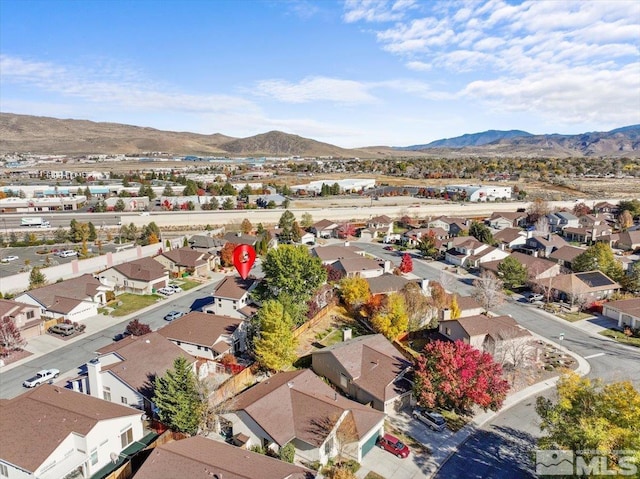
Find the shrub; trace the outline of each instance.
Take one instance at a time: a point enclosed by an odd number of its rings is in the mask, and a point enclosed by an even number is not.
[[[295,453],[295,449],[294,445],[290,442],[284,446],[280,449],[279,454],[279,458],[283,461],[290,463],[294,463]]]

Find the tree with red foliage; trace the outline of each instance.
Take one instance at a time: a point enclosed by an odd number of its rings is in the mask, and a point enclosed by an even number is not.
[[[226,242],[220,251],[221,264],[225,267],[233,266],[233,252],[237,244],[229,242]]]
[[[327,273],[327,282],[331,283],[335,283],[340,281],[344,276],[344,273],[340,270],[328,264],[324,265],[323,266],[323,267]]]
[[[141,336],[149,333],[152,331],[149,325],[141,322],[136,318],[129,322],[126,328],[127,332],[134,336]]]
[[[338,236],[343,239],[347,238],[350,236],[355,236],[356,232],[356,230],[352,223],[346,222],[339,226],[338,231]]]
[[[368,317],[371,318],[381,311],[385,305],[386,295],[382,294],[378,294],[374,295],[371,295],[368,300],[364,305],[364,309],[366,312]]]
[[[500,409],[509,390],[509,383],[502,377],[502,368],[489,353],[480,351],[459,340],[454,343],[441,341],[434,341],[426,345],[422,355],[417,359],[414,392],[419,405],[428,408],[440,407],[466,413],[470,412],[473,406],[477,405],[485,410],[489,409],[496,411]]]
[[[403,273],[409,273],[414,270],[413,269],[413,264],[411,256],[407,253],[405,253],[402,258],[399,268],[399,270]]]
[[[19,330],[12,318],[5,316],[0,321],[0,352],[3,355],[7,355],[14,351],[20,351],[26,344],[26,340],[23,339]]]

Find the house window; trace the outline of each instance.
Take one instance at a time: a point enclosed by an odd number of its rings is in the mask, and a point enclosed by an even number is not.
[[[123,396],[121,398],[121,403],[127,405],[128,403],[127,398]]]
[[[133,442],[133,437],[132,428],[130,428],[123,432],[120,436],[121,442],[121,446],[124,450],[129,444]]]
[[[451,335],[451,329],[447,327],[445,331],[446,335],[449,336]]]
[[[333,449],[333,437],[330,437],[325,443],[324,451],[326,456],[329,456],[331,453]]]
[[[90,457],[91,461],[91,465],[93,465],[97,464],[98,460],[98,454],[97,449],[93,449],[91,452],[91,456]]]
[[[109,401],[111,401],[111,396],[110,387],[104,386],[103,389],[103,396],[104,400]]]
[[[6,465],[4,464],[0,464],[0,475],[4,477],[8,477],[8,469]]]
[[[26,316],[27,319],[31,319],[35,316],[35,312],[33,311],[27,311]]]
[[[348,385],[347,378],[347,376],[341,373],[340,376],[340,386],[344,389],[346,389]]]

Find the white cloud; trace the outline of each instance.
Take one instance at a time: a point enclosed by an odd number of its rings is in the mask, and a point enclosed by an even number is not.
[[[329,101],[338,103],[349,104],[371,103],[377,100],[369,92],[370,86],[361,82],[322,77],[309,77],[297,83],[281,80],[267,80],[259,82],[257,86],[257,93],[288,103],[306,103],[314,101]]]
[[[395,21],[403,18],[406,11],[415,7],[415,0],[398,0],[394,1],[384,0],[346,0],[345,5],[344,21],[348,23],[352,23],[363,20],[370,23],[379,22]]]
[[[428,71],[432,69],[432,65],[431,64],[419,61],[410,61],[405,64],[405,65],[408,69],[418,71]]]

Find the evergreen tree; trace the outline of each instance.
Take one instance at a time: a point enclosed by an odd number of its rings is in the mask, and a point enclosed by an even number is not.
[[[185,357],[180,356],[174,360],[173,369],[169,369],[164,375],[155,378],[154,402],[158,409],[158,414],[161,421],[174,431],[192,435],[197,434],[206,406],[206,398],[201,397],[197,381],[191,366]]]
[[[293,239],[293,225],[296,220],[294,215],[290,210],[286,210],[281,216],[278,223],[278,228],[280,229],[279,236],[279,241],[286,243],[290,243]]]
[[[41,272],[40,267],[35,266],[31,271],[29,277],[29,285],[30,289],[36,288],[42,286],[46,284],[46,276]]]
[[[508,288],[519,287],[526,283],[528,276],[527,268],[512,256],[509,256],[502,260],[498,266],[498,271],[504,284]]]
[[[493,245],[496,243],[492,233],[488,226],[480,222],[474,221],[469,228],[469,235],[473,236],[479,241],[486,244]]]

